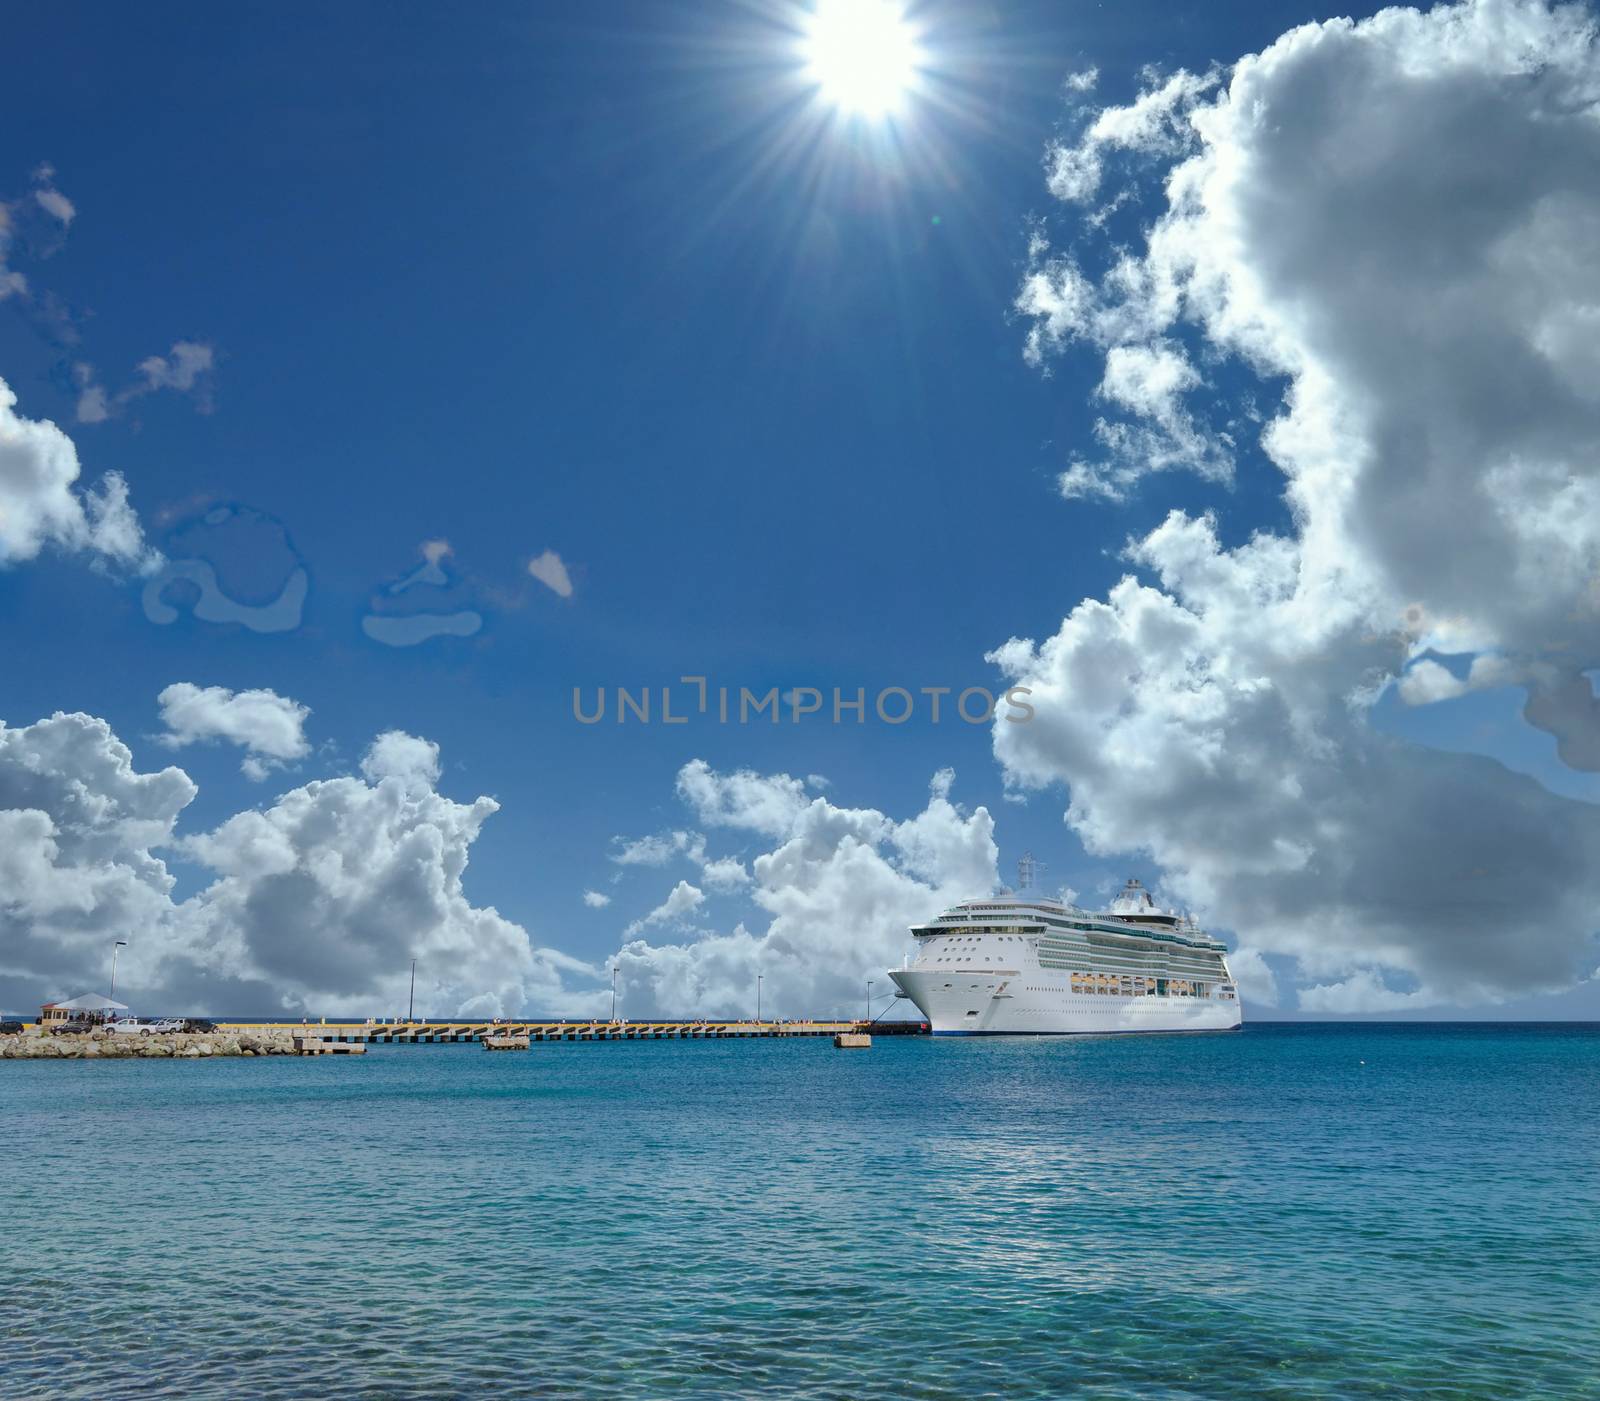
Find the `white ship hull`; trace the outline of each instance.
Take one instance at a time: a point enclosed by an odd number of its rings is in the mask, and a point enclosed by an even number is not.
[[[1222,1031],[1238,1029],[1242,1011],[1238,999],[1073,992],[1067,979],[1036,967],[1026,973],[1012,969],[892,970],[889,975],[904,995],[920,1009],[934,1035],[1052,1035]]]

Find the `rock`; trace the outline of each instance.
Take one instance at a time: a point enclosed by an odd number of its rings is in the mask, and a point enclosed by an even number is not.
[[[216,1056],[280,1056],[294,1054],[291,1034],[268,1032],[190,1034],[186,1033],[122,1035],[102,1031],[87,1034],[57,1035],[38,1033],[0,1038],[0,1059],[39,1058],[71,1059],[94,1058],[206,1058]]]

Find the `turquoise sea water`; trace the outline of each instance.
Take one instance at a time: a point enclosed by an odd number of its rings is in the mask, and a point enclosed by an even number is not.
[[[242,1397],[775,1396],[1600,1397],[1600,1027],[1253,1026],[1236,1035],[1064,1040],[880,1040],[870,1052],[838,1053],[825,1041],[547,1045],[496,1056],[468,1046],[375,1048],[362,1058],[177,1062],[0,1062],[0,1118],[6,1137],[0,1204],[0,1395]]]

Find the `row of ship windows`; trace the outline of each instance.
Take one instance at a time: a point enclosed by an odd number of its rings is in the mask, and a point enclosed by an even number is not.
[[[1107,958],[1181,960],[1214,964],[1220,956],[1215,951],[1166,946],[1117,943],[1106,941],[1058,941],[1044,940],[1037,945],[1041,957],[1091,955],[1098,958]]]
[[[1071,995],[1147,996],[1163,995],[1157,986],[1131,988],[1115,986],[1075,986],[1070,989]],[[1191,984],[1181,984],[1171,981],[1164,995],[1178,997],[1207,997],[1205,990]],[[1038,986],[1026,986],[1026,991],[1067,994],[1069,990],[1056,987]],[[1230,994],[1220,994],[1226,999]],[[951,988],[952,984],[946,984],[946,989]]]
[[[1044,939],[1037,944],[1042,953],[1093,951],[1111,956],[1158,956],[1209,960],[1218,957],[1217,951],[1204,949],[1182,948],[1133,942],[1104,940],[1058,940]]]
[[[1041,966],[1052,971],[1075,974],[1108,974],[1112,975],[1169,978],[1221,979],[1226,976],[1221,965],[1198,965],[1162,962],[1132,964],[1101,960],[1081,960],[1074,962],[1041,960]]]
[[[1049,967],[1052,962],[1061,962],[1065,966],[1084,963],[1119,965],[1135,969],[1172,962],[1192,962],[1209,965],[1213,960],[1188,960],[1167,951],[1153,950],[1143,952],[1089,948],[1058,948],[1039,950],[1040,961]]]
[[[966,948],[977,943],[978,939],[961,939],[946,939],[933,947],[951,947]],[[1019,936],[1001,936],[996,942],[1026,942]],[[934,959],[935,962],[958,961],[958,955],[952,954],[947,956]]]
[[[1136,946],[1098,941],[1091,943],[1081,940],[1056,940],[1045,938],[1039,945],[1041,955],[1046,960],[1051,955],[1069,954],[1140,960],[1158,958],[1169,961],[1177,960],[1180,966],[1185,963],[1196,970],[1203,968],[1210,970],[1217,966],[1216,960],[1203,952],[1187,955],[1167,949],[1152,949],[1145,953]],[[978,943],[978,937],[963,934],[943,936],[946,946],[951,940],[963,946]],[[1000,934],[996,931],[983,931],[996,934],[996,943],[1031,942],[1023,936]]]
[[[1042,938],[1041,946],[1045,948],[1056,947],[1083,948],[1086,942],[1083,936],[1093,933],[1100,936],[1092,942],[1101,947],[1124,947],[1137,946],[1135,942],[1140,936],[1108,936],[1105,931],[1093,929],[1087,925],[1060,925],[1052,923]],[[939,937],[968,938],[972,936],[996,935],[1006,940],[1024,942],[1024,936],[1006,931],[1016,926],[985,926],[966,925],[939,932]],[[1168,936],[1156,941],[1169,947],[1174,941]],[[1064,936],[1059,932],[1067,929],[1078,932],[1073,936]]]
[[[1042,912],[1024,914],[1006,907],[990,907],[978,906],[973,908],[979,912],[1007,914],[1041,924],[1052,930],[1101,931],[1104,927],[1091,922],[1079,920],[1070,920]],[[935,923],[959,924],[963,928],[979,928],[992,932],[1014,926],[975,926],[964,923],[959,916],[953,918],[945,916]],[[1163,932],[1158,936],[1165,940],[1170,939],[1173,935]]]
[[[1072,980],[1071,990],[1076,993],[1092,994],[1133,995],[1206,996],[1203,985],[1183,979],[1128,978],[1114,979],[1086,975]]]
[[[1197,951],[1086,944],[1044,944],[1039,947],[1040,957],[1091,956],[1099,958],[1146,959],[1154,958],[1214,965],[1219,961],[1218,956],[1207,951]]]
[[[1150,935],[1093,930],[1077,933],[1047,932],[1041,936],[1041,947],[1060,947],[1143,948],[1158,947],[1165,950],[1176,948],[1203,954],[1214,950],[1188,941]]]
[[[1236,1000],[1236,994],[1228,990],[1209,995],[1204,986],[1170,979],[1164,994],[1158,985],[1133,987],[1074,985],[1069,991],[1074,995],[1149,996],[1164,995],[1174,997],[1215,998],[1221,1000]],[[1055,987],[1026,985],[1025,991],[1066,994],[1068,990]],[[953,990],[953,983],[945,983],[944,990]],[[980,990],[981,984],[970,984],[972,990]],[[967,1015],[977,1015],[974,1011]]]
[[[1072,995],[1105,995],[1118,996],[1157,995],[1157,989],[1153,988],[1132,990],[1109,986],[1105,987],[1077,987],[1070,990]],[[1049,993],[1056,992],[1066,995],[1069,990],[1049,987],[1031,987],[1027,990]],[[1171,996],[1188,995],[1175,992],[1168,992]]]
[[[1157,955],[1145,960],[1125,955],[1121,958],[1095,957],[1086,949],[1078,960],[1069,961],[1059,957],[1039,959],[1041,967],[1064,972],[1107,972],[1132,976],[1219,978],[1225,975],[1220,961],[1174,959],[1166,955]],[[964,951],[936,957],[930,961],[937,963],[964,961],[968,956]]]
[[[1103,947],[1046,944],[1040,948],[1039,963],[1044,967],[1066,971],[1088,965],[1119,971],[1153,973],[1165,969],[1197,976],[1219,977],[1223,975],[1221,960],[1203,955],[1186,956],[1167,950],[1154,950],[1144,953],[1128,950],[1109,950]],[[979,942],[976,938],[944,939],[933,946],[966,950]],[[1000,936],[994,941],[998,943],[1029,942],[1020,936]],[[933,960],[937,962],[957,961],[957,955],[953,954]]]

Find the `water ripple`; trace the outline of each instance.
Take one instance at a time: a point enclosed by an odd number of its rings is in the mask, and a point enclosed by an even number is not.
[[[1048,1043],[885,1041],[864,1057],[805,1043],[559,1045],[493,1058],[466,1047],[378,1048],[359,1061],[5,1062],[0,1087],[14,1146],[0,1189],[0,1392],[10,1398],[95,1394],[135,1397],[771,1396],[842,1397],[1600,1397],[1591,1363],[1600,1258],[1600,1037],[1591,1028],[1252,1028],[1240,1036]]]

